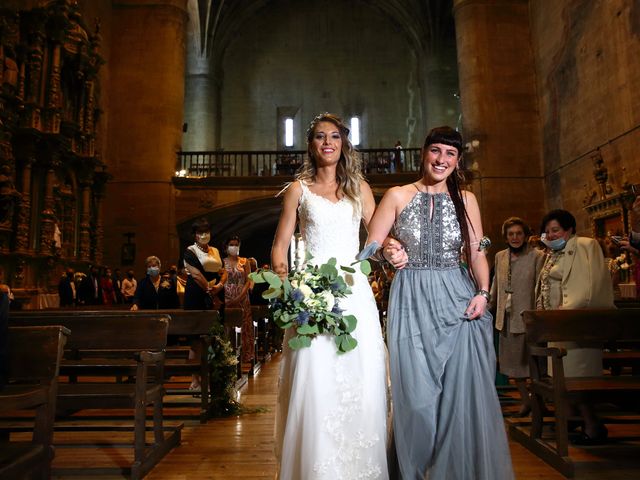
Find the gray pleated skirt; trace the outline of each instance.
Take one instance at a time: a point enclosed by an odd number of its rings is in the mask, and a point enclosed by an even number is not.
[[[402,479],[497,480],[514,478],[503,419],[494,383],[496,363],[492,334],[492,318],[488,312],[478,320],[469,321],[463,315],[475,289],[466,272],[459,268],[442,270],[404,269],[397,272],[391,287],[388,312],[388,342],[391,375],[395,448]]]

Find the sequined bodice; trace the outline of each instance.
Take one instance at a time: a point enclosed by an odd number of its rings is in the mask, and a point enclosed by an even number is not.
[[[361,218],[354,213],[354,205],[345,197],[335,203],[310,191],[306,185],[302,184],[302,195],[299,202],[298,210],[300,227],[306,250],[312,254],[315,262],[320,263],[326,262],[330,257],[337,257],[338,263],[347,264],[353,262],[355,257],[359,250],[359,231]]]
[[[447,193],[430,194],[422,192],[418,192],[402,211],[393,226],[392,235],[404,245],[409,258],[407,268],[424,269],[445,269],[458,267],[460,263],[460,252],[462,244],[462,237],[453,202]],[[430,208],[433,201],[433,209]]]

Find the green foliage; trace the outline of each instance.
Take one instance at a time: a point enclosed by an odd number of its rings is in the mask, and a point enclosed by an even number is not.
[[[222,324],[218,322],[212,326],[210,331],[211,339],[211,344],[208,349],[207,356],[210,366],[210,384],[212,388],[211,409],[212,416],[224,416],[238,414],[241,410],[241,405],[236,401],[237,393],[235,386],[236,382],[236,375],[237,359],[230,342],[224,337],[224,328]]]
[[[312,339],[321,334],[327,334],[334,337],[338,353],[344,353],[354,349],[358,343],[351,335],[357,325],[357,318],[352,315],[344,315],[339,307],[339,300],[351,293],[349,285],[353,279],[347,280],[344,275],[350,276],[356,274],[356,269],[352,267],[360,262],[360,271],[366,275],[372,270],[368,261],[353,262],[350,266],[337,266],[336,258],[331,258],[322,265],[311,264],[312,257],[307,251],[304,269],[290,272],[284,280],[270,270],[260,270],[249,276],[256,283],[266,283],[270,286],[263,294],[264,298],[270,300],[272,316],[275,323],[282,329],[295,328],[295,335],[288,342],[289,347],[295,350],[311,346]]]

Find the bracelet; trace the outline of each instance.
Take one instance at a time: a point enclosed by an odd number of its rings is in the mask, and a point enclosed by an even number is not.
[[[486,290],[480,289],[476,291],[475,296],[483,296],[488,302],[490,299],[490,292],[489,292]]]
[[[388,262],[385,257],[384,258],[383,251],[384,247],[379,247],[375,252],[370,258],[382,264],[388,264]]]

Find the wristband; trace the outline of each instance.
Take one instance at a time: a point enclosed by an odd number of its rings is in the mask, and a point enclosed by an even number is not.
[[[486,290],[480,289],[476,291],[475,296],[483,296],[488,302],[490,298],[490,293]]]

